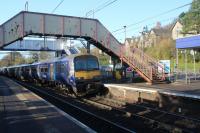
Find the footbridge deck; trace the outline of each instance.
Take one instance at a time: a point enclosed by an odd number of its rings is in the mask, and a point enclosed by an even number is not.
[[[120,43],[97,19],[81,18],[82,17],[65,16],[59,15],[30,12],[22,11],[16,15],[0,26],[0,49],[18,40],[22,40],[24,37],[31,36],[45,36],[66,37],[83,38],[85,39],[108,54],[119,58],[130,66],[142,76],[146,81],[151,83],[157,80],[164,80],[163,67],[155,60],[151,58],[138,49],[131,49]],[[162,69],[157,69],[160,67]]]

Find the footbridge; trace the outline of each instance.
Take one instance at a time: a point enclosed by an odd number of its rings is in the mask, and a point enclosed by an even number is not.
[[[79,17],[67,16],[30,12],[22,11],[4,23],[0,27],[0,49],[16,41],[21,40],[25,37],[32,36],[39,36],[43,37],[44,36],[48,37],[49,36],[53,36],[58,38],[67,37],[79,38],[83,38],[108,54],[116,57],[130,66],[148,82],[151,83],[158,81],[164,81],[165,79],[163,66],[159,64],[156,60],[150,57],[137,48],[131,49],[118,41],[103,25],[103,24],[96,19],[83,18]]]

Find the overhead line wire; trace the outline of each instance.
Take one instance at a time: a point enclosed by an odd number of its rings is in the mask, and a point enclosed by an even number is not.
[[[63,1],[59,1],[61,2],[53,9],[51,13],[54,13],[57,9],[64,1],[65,0],[61,0]]]
[[[171,20],[175,20],[177,18],[175,17],[169,17],[171,18],[161,20],[161,22],[166,22]],[[139,29],[142,27],[140,26],[133,28],[129,28],[129,30],[126,30],[127,33],[133,31],[131,30]],[[147,26],[152,26],[156,24],[156,22],[152,22],[152,23],[144,25]],[[117,32],[116,34],[116,32],[112,34],[116,35],[124,33],[124,31],[120,31],[122,32]]]
[[[97,9],[93,12],[95,13],[101,10],[114,3],[119,0],[114,0],[110,2],[108,1],[110,3],[108,3],[102,7],[98,9]]]
[[[135,23],[127,25],[126,28],[129,28],[135,25],[137,25],[151,19],[157,18],[158,17],[169,13],[182,8],[188,6],[192,4],[192,2],[185,4],[181,6],[174,8],[164,12],[151,17],[149,17]],[[120,28],[118,29],[113,31],[113,32],[117,32],[123,30],[124,30],[124,28]]]
[[[89,11],[94,11],[92,12],[91,12],[86,16],[91,16],[92,14],[93,13],[93,14],[98,12],[112,4],[116,2],[117,1],[119,0],[111,0],[113,1],[110,0],[108,1],[107,1],[96,8]]]

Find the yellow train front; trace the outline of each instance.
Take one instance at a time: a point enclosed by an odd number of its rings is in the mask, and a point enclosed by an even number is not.
[[[86,93],[86,94],[100,92],[103,90],[103,85],[101,82],[101,75],[100,71],[98,58],[95,56],[89,54],[87,55],[76,56],[74,59],[74,74],[77,92],[77,94]]]

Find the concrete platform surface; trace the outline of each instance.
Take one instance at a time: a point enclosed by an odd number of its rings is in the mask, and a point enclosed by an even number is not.
[[[188,84],[186,84],[182,82],[173,83],[169,84],[154,84],[152,85],[144,83],[139,83],[115,84],[105,84],[105,86],[109,88],[110,87],[114,87],[119,89],[123,89],[137,91],[141,92],[156,93],[164,94],[169,95],[179,96],[191,98],[200,99],[200,81],[197,80],[192,83]]]
[[[3,133],[67,133],[75,133],[95,132],[83,124],[72,117],[41,98],[30,91],[11,80],[7,78],[3,77],[0,76],[0,132]]]

